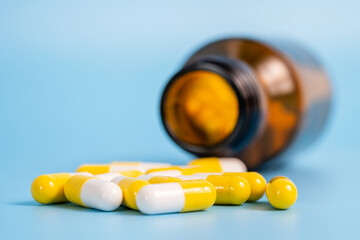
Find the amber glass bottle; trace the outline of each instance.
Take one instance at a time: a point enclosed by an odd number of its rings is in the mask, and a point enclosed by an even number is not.
[[[182,68],[169,82],[163,92],[161,103],[161,114],[163,123],[169,135],[180,147],[200,157],[213,156],[236,156],[243,160],[251,170],[267,161],[295,149],[301,149],[312,142],[320,132],[327,118],[330,100],[330,86],[325,72],[311,54],[299,46],[289,42],[273,42],[239,38],[234,38],[217,41],[205,46],[193,54]]]

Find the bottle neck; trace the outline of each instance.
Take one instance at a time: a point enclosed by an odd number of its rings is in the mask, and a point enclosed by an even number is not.
[[[221,57],[208,57],[200,59],[187,65],[172,78],[166,87],[161,102],[161,115],[165,128],[172,139],[180,146],[184,149],[198,156],[234,156],[252,142],[257,134],[261,126],[263,116],[261,106],[261,97],[259,84],[257,79],[251,68],[245,63],[240,61],[236,61],[229,58]],[[223,140],[215,144],[207,146],[202,146],[195,144],[191,144],[181,140],[171,128],[168,124],[165,114],[166,99],[167,93],[174,83],[183,76],[194,71],[205,71],[217,74],[226,80],[235,93],[238,103],[238,117],[235,126],[230,134]]]

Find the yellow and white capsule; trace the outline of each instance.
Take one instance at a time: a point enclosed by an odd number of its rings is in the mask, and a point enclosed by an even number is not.
[[[264,195],[266,188],[267,183],[266,182],[265,178],[260,174],[256,172],[241,172],[243,173],[235,172],[227,172],[223,173],[198,173],[193,175],[204,176],[214,175],[233,176],[239,176],[244,178],[249,182],[251,189],[251,191],[250,196],[248,200],[249,202],[253,202],[258,200]]]
[[[131,170],[126,171],[112,172],[100,174],[94,175],[96,177],[100,179],[107,180],[105,181],[110,181],[115,178],[120,176],[127,177],[135,177],[142,176],[142,174],[138,174],[139,171]]]
[[[121,171],[116,172],[122,175],[122,176],[129,177],[136,177],[140,176],[144,174],[144,172],[139,170],[124,170],[122,171]]]
[[[204,210],[210,208],[214,203],[216,199],[216,192],[214,186],[206,180],[197,180],[193,181],[188,181],[169,183],[151,184],[141,188],[136,197],[137,208],[144,214],[158,214],[182,212],[186,212]]]
[[[215,205],[240,205],[248,200],[251,192],[251,188],[249,183],[245,178],[238,176],[233,176],[211,175],[204,175],[200,176],[190,175],[184,175],[182,176],[177,176],[177,178],[185,181],[190,180],[196,180],[203,179],[211,183],[215,187],[216,191],[216,198]]]
[[[191,161],[188,165],[196,166],[200,166],[206,169],[206,172],[244,172],[248,171],[246,166],[240,159],[236,158],[220,158],[212,157],[210,158],[202,158],[196,159]]]
[[[205,169],[200,166],[170,166],[172,167],[162,168],[156,168],[148,170],[146,174],[148,175],[167,176],[175,177],[179,175],[191,175],[197,173],[206,172],[206,169]]]
[[[118,185],[121,189],[123,193],[124,198],[123,205],[129,208],[136,210],[138,210],[136,202],[136,196],[140,189],[145,186],[150,184],[148,181],[141,179],[129,177],[120,176],[110,180],[114,183]]]
[[[82,206],[96,209],[104,211],[112,211],[118,208],[122,201],[123,195],[121,189],[115,184],[111,182],[94,177],[88,176],[78,175],[74,175],[65,183],[64,190],[67,199],[71,202]]]
[[[115,178],[120,176],[124,176],[122,174],[113,172],[109,172],[111,173],[106,173],[95,175],[93,176],[103,180],[110,181]]]
[[[50,204],[66,202],[68,201],[65,196],[64,191],[64,186],[67,180],[72,176],[76,174],[80,174],[90,176],[93,174],[83,172],[81,173],[64,173],[46,174],[38,176],[32,183],[31,188],[31,193],[34,199],[38,202],[42,204]]]
[[[145,162],[111,162],[113,163],[105,164],[85,164],[80,166],[77,170],[77,172],[89,172],[95,175],[100,174],[112,172],[116,172],[127,171],[131,170],[140,171],[143,175],[147,171],[152,168],[156,168],[165,167],[171,166],[172,165],[167,163]]]
[[[143,175],[136,178],[148,181],[151,184],[164,183],[177,182],[181,182],[182,180],[176,177],[165,176],[149,175]]]

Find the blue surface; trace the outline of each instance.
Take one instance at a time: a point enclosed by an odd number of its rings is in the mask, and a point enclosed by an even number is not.
[[[298,3],[287,1],[224,1],[220,4],[214,1],[143,1],[57,1],[10,1],[0,0],[0,186],[2,191],[0,202],[0,239],[97,239],[138,237],[160,239],[168,237],[182,239],[199,237],[203,239],[228,238],[245,239],[252,237],[267,239],[321,239],[360,238],[358,227],[360,218],[359,195],[359,93],[360,19],[358,11],[360,5],[358,1],[304,1]],[[291,38],[303,43],[315,51],[329,71],[333,81],[334,99],[332,118],[325,133],[315,146],[293,157],[285,167],[267,169],[262,172],[267,180],[278,174],[289,176],[298,185],[299,195],[297,203],[288,211],[273,211],[264,198],[258,203],[236,207],[216,206],[204,212],[155,216],[144,216],[134,211],[123,209],[109,214],[70,205],[40,206],[31,199],[30,184],[37,175],[54,172],[73,171],[82,163],[121,160],[160,161],[184,164],[192,157],[182,151],[169,140],[161,126],[158,109],[160,94],[165,83],[192,51],[207,42],[224,36],[247,35]]]

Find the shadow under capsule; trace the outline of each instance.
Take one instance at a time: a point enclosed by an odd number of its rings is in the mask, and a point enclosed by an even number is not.
[[[114,213],[120,213],[126,215],[143,215],[138,211],[121,206],[117,209],[116,210],[107,212],[91,208],[88,208],[81,206],[76,205],[69,202],[67,203],[46,204],[40,204],[34,201],[22,201],[20,202],[15,202],[9,203],[10,205],[19,206],[23,206],[27,207],[31,206],[32,207],[36,207],[40,209],[47,209],[45,208],[57,209],[74,211],[83,212],[95,212]]]

